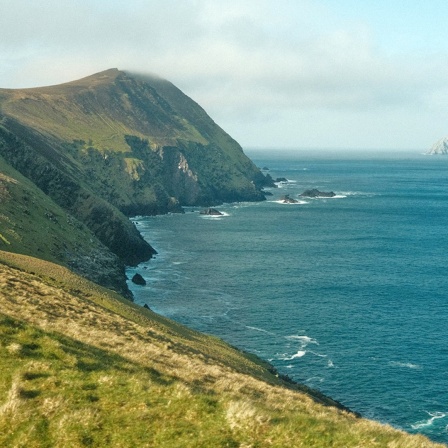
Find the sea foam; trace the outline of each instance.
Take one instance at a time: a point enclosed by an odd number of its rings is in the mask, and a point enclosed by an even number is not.
[[[433,412],[433,413],[426,411],[427,413],[430,417],[428,420],[424,421],[420,421],[410,426],[414,429],[420,429],[425,427],[432,426],[435,420],[440,419],[446,417],[446,414],[442,412]]]
[[[278,359],[286,361],[291,361],[291,360],[303,357],[308,352],[305,350],[299,350],[298,352],[293,355],[289,357],[285,356]]]
[[[396,367],[399,367],[413,369],[420,369],[422,368],[420,365],[407,362],[408,363],[392,361],[388,363],[390,364],[389,365]]]

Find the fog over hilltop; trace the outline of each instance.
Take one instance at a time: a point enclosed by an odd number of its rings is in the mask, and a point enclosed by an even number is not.
[[[349,0],[334,3],[328,0],[236,1],[162,0],[118,2],[93,1],[73,2],[50,0],[44,3],[19,0],[2,0],[0,19],[0,86],[14,88],[56,84],[89,75],[109,67],[120,67],[143,73],[155,73],[172,81],[188,95],[194,98],[244,147],[301,148],[369,148],[424,149],[447,133],[448,114],[446,110],[448,39],[444,18],[448,13],[448,5],[438,0],[430,0],[423,5],[418,2],[394,3],[381,0],[372,4],[355,4]]]

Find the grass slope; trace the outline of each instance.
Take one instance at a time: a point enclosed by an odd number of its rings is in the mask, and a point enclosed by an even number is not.
[[[325,398],[282,381],[257,359],[246,355],[215,338],[198,333],[136,306],[117,295],[72,273],[63,267],[29,257],[0,251],[0,427],[0,446],[17,447],[265,447],[437,447],[422,436],[412,436],[383,425],[359,418],[336,407],[320,404]]]
[[[79,274],[84,275],[95,281],[124,292],[126,289],[122,287],[125,277],[124,272],[117,256],[111,253],[95,236],[87,227],[60,207],[46,195],[29,180],[14,169],[0,156],[0,249],[20,254],[29,255],[64,265],[71,268]]]

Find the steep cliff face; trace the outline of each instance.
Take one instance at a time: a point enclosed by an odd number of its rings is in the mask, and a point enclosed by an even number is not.
[[[0,126],[0,153],[9,164],[29,180],[55,203],[87,226],[100,241],[127,264],[135,264],[142,260],[150,258],[155,252],[150,245],[146,243],[130,221],[117,209],[80,181],[67,163],[67,159],[56,151],[50,146],[41,145],[47,154],[40,151],[40,137],[34,131],[16,123],[9,123],[15,133]],[[30,141],[30,145],[25,142]]]
[[[448,138],[446,137],[445,137],[433,144],[433,145],[427,152],[427,154],[432,155],[447,155],[448,153]]]
[[[78,237],[87,241],[93,237],[110,255],[110,266],[122,263],[135,264],[150,258],[156,252],[141,236],[127,217],[140,214],[146,215],[182,211],[182,205],[208,205],[233,201],[253,201],[265,199],[260,188],[271,183],[244,154],[240,146],[207,116],[204,110],[169,82],[155,77],[143,77],[113,69],[76,81],[56,86],[20,90],[0,89],[0,154],[5,164],[18,172],[54,204],[84,226],[83,235]],[[61,252],[55,252],[46,258],[67,265],[71,263],[80,271],[82,263],[68,260]],[[102,284],[112,284],[106,277],[119,277],[118,283],[125,285],[121,267],[119,275],[111,268],[109,275],[104,272]],[[86,262],[85,269],[89,278],[95,278],[95,267]],[[46,236],[42,233],[39,237],[44,245]],[[21,253],[27,253],[23,245]],[[83,257],[89,252],[82,250]]]
[[[203,109],[169,82],[153,77],[135,76],[113,69],[75,82],[46,88],[0,91],[0,103],[6,127],[15,127],[17,134],[55,164],[54,156],[63,159],[64,169],[73,173],[100,196],[128,215],[162,213],[179,210],[181,205],[201,205],[218,203],[223,201],[260,200],[264,198],[259,189],[268,181],[244,154],[240,146],[210,119]],[[34,133],[24,132],[24,127],[32,129]],[[41,144],[36,148],[37,136]],[[19,124],[23,129],[17,132]],[[54,154],[47,147],[52,146]]]
[[[74,272],[102,285],[119,292],[129,298],[131,297],[126,287],[123,262],[96,237],[85,225],[59,206],[40,190],[35,184],[15,170],[0,156],[0,249],[20,254],[33,256],[45,260],[55,262],[70,268]]]

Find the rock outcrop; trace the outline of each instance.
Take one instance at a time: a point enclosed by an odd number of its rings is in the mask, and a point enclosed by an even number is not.
[[[145,286],[147,283],[145,279],[140,275],[142,274],[137,273],[132,277],[131,281],[136,284],[141,286]]]
[[[291,198],[289,194],[285,195],[280,198],[280,201],[284,203],[293,204],[298,203],[298,200]]]
[[[324,192],[320,191],[317,189],[310,189],[306,190],[300,195],[301,197],[318,198],[318,197],[329,198],[336,196],[336,194],[332,191],[328,192]]]
[[[222,216],[223,214],[218,210],[214,208],[208,208],[203,210],[202,211],[201,209],[200,214],[205,215],[218,216]]]
[[[427,154],[432,155],[447,155],[448,153],[448,137],[445,137],[438,141],[431,147],[427,153]]]

